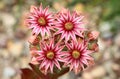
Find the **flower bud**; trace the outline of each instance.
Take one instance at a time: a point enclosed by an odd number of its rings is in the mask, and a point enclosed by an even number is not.
[[[31,63],[35,65],[39,64],[39,63],[34,56],[33,58],[32,56]]]
[[[98,45],[97,43],[90,43],[89,45],[88,43],[88,47],[91,51],[92,50],[96,52],[99,50]]]
[[[87,35],[90,40],[96,40],[98,38],[99,34],[99,32],[97,31],[92,31],[87,34]]]
[[[39,36],[35,35],[32,35],[28,40],[31,44],[35,45],[39,44],[40,39]]]

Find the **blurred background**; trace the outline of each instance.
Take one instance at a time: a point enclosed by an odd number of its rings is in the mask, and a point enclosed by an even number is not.
[[[98,52],[94,54],[95,62],[96,64],[77,75],[74,75],[73,71],[66,74],[59,78],[60,79],[120,79],[120,0],[0,0],[0,79],[20,79],[19,69],[29,67],[28,64],[30,60],[29,49],[29,45],[27,41],[28,37],[30,36],[30,32],[29,32],[27,27],[24,24],[24,22],[26,15],[29,11],[31,5],[35,5],[38,6],[42,2],[44,7],[45,6],[50,6],[50,10],[54,12],[57,12],[64,8],[68,8],[71,10],[75,10],[85,16],[84,22],[85,21],[86,22],[85,26],[90,29],[92,30],[96,30],[100,32],[100,35],[98,43],[99,45],[99,52]]]

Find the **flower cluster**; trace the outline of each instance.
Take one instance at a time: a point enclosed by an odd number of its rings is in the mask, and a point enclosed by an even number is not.
[[[32,31],[32,35],[29,40],[30,46],[30,52],[32,57],[31,62],[31,63],[35,65],[39,65],[39,69],[45,74],[50,73],[54,73],[54,71],[58,70],[62,70],[62,68],[68,67],[71,72],[73,70],[76,74],[83,70],[87,67],[94,64],[94,60],[91,56],[90,54],[96,51],[98,51],[98,47],[97,40],[99,33],[96,31],[90,31],[82,26],[84,24],[83,20],[82,22],[83,16],[79,14],[75,11],[71,12],[69,10],[61,11],[55,14],[49,12],[48,9],[50,8],[43,8],[41,3],[40,7],[38,7],[32,6],[30,10],[29,16],[26,20],[27,25]]]

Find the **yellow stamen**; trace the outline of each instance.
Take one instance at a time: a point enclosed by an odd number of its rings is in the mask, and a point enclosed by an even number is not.
[[[72,56],[76,59],[80,57],[80,52],[76,50],[75,49],[72,53]]]
[[[53,59],[54,57],[54,52],[51,52],[51,51],[47,53],[47,58],[49,59]]]
[[[73,28],[73,24],[71,22],[67,22],[66,24],[65,22],[65,29],[67,30],[71,30]]]
[[[41,25],[45,25],[46,23],[45,19],[42,17],[41,16],[38,20],[39,24]]]

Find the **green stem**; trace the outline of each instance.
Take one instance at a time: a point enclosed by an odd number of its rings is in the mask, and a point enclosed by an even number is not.
[[[58,77],[64,75],[65,73],[69,72],[69,68],[67,67],[65,68],[63,68],[57,75]]]
[[[46,76],[40,71],[38,67],[30,63],[29,62],[30,67],[34,70],[37,75],[40,76],[41,79],[45,78]]]
[[[49,74],[45,75],[39,70],[38,66],[32,65],[34,64],[29,63],[29,64],[34,71],[40,78],[41,79],[59,79],[57,78],[63,75],[69,71],[69,68],[68,67],[64,68],[61,69],[63,70],[56,71],[58,72],[51,74],[52,73],[47,73]]]

